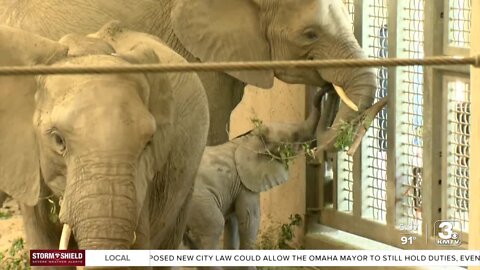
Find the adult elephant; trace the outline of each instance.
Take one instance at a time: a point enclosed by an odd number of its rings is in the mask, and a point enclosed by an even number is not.
[[[50,38],[57,39],[66,34],[76,32],[85,33],[94,32],[103,24],[111,19],[120,20],[133,30],[150,33],[159,37],[169,46],[189,61],[238,61],[365,58],[365,56],[352,33],[348,15],[342,0],[140,0],[66,0],[1,0],[0,13],[3,9],[2,21]],[[374,71],[369,68],[354,68],[350,69],[294,70],[212,72],[199,74],[207,93],[210,115],[209,145],[215,145],[226,142],[229,138],[226,131],[231,112],[241,100],[245,85],[249,84],[263,88],[272,87],[274,76],[285,82],[322,86],[327,82],[340,86],[361,111],[372,103],[376,84]],[[358,113],[341,103],[333,126],[337,127],[340,123],[354,118]],[[332,147],[336,133],[334,128],[320,135],[320,146],[328,150]]]
[[[172,73],[136,74],[47,75],[43,76],[0,77],[0,188],[22,203],[22,211],[29,247],[33,249],[58,249],[62,224],[69,224],[75,234],[69,248],[94,249],[175,249],[181,241],[185,225],[185,218],[192,192],[194,179],[207,139],[209,121],[207,100],[201,80],[193,73]],[[27,66],[39,64],[57,66],[108,65],[123,66],[135,63],[186,63],[184,59],[153,36],[121,28],[118,22],[111,22],[95,33],[87,36],[74,34],[65,36],[57,42],[8,26],[0,26],[0,65],[22,65]],[[61,206],[57,219],[48,213]]]

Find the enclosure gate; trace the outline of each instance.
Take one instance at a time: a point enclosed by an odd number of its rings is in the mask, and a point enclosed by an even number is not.
[[[408,66],[409,67],[377,68],[377,80],[376,101],[388,94],[388,106],[378,114],[364,139],[361,147],[352,158],[343,152],[323,157],[326,161],[318,170],[318,193],[309,195],[317,201],[314,209],[320,211],[318,223],[404,249],[439,249],[432,240],[434,223],[439,220],[456,220],[461,224],[453,229],[460,233],[463,244],[456,248],[465,248],[468,241],[468,208],[470,105],[469,68],[465,67],[440,66],[436,67]],[[353,31],[370,58],[404,57],[409,58],[420,58],[437,55],[469,55],[470,37],[471,0],[344,0],[352,20]],[[400,241],[405,229],[414,230],[413,238],[406,242]]]

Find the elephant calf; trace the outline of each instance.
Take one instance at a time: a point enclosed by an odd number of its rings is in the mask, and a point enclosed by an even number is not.
[[[236,248],[238,244],[233,242],[238,232],[240,249],[253,249],[260,222],[260,213],[259,204],[260,192],[268,190],[287,181],[288,177],[288,170],[284,163],[276,157],[281,157],[279,150],[283,144],[291,146],[290,154],[299,154],[302,150],[302,142],[313,141],[320,114],[320,102],[325,89],[316,94],[314,101],[314,108],[306,121],[300,124],[278,124],[260,125],[249,132],[222,145],[206,147],[195,182],[191,207],[187,221],[187,230],[184,236],[185,244],[189,247],[195,249],[217,249],[220,238],[224,228],[226,229],[225,248],[230,249]],[[226,227],[226,221],[230,223]]]

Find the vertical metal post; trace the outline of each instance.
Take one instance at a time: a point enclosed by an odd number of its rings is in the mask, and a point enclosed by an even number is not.
[[[362,165],[361,152],[362,147],[359,147],[357,151],[352,158],[353,158],[353,175],[352,173],[353,181],[353,213],[354,217],[361,218],[362,216],[363,203],[362,176]],[[359,43],[364,49],[365,43],[363,37],[363,28],[365,24],[362,23],[364,18],[363,15],[363,9],[364,11],[362,0],[355,0],[354,3],[355,8],[354,25],[354,32],[355,36]]]
[[[305,176],[306,186],[305,194],[306,214],[306,220],[313,216],[316,214],[310,210],[314,209],[318,209],[321,201],[323,201],[323,185],[318,184],[323,182],[321,176],[319,173],[319,166],[315,166],[308,164],[308,160],[305,168],[306,172]],[[305,119],[311,113],[312,107],[312,103],[317,87],[308,85],[305,85]],[[304,224],[309,224],[308,221]]]
[[[440,212],[442,201],[446,201],[442,194],[442,177],[441,173],[442,169],[441,157],[442,153],[442,125],[442,103],[442,79],[439,73],[435,68],[429,67],[424,67],[424,125],[422,137],[423,137],[423,175],[422,192],[423,196],[422,205],[422,215],[424,230],[422,231],[428,233],[427,237],[433,235],[433,226],[436,221],[441,219],[441,214]],[[424,35],[424,42],[425,57],[437,55],[441,55],[443,50],[443,43],[437,41],[442,40],[444,27],[443,26],[444,20],[442,15],[444,8],[442,1],[425,1],[425,14]],[[447,184],[445,179],[444,186]]]
[[[397,67],[390,67],[388,70],[388,80],[389,82],[387,88],[388,95],[387,116],[388,114],[387,123],[388,130],[387,133],[388,142],[387,149],[387,181],[386,185],[387,195],[387,211],[386,216],[387,224],[392,227],[395,227],[397,214],[396,203],[397,205],[396,186],[397,179],[396,170],[396,132],[397,128],[396,115],[396,97],[397,75]],[[397,0],[390,0],[388,3],[388,11],[389,15],[388,20],[388,47],[389,57],[396,57],[397,53],[397,7],[398,5]]]

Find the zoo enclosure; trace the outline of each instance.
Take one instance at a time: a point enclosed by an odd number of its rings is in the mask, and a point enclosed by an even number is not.
[[[342,152],[325,158],[329,163],[321,168],[318,189],[313,195],[318,199],[313,211],[320,210],[319,223],[370,238],[394,246],[399,246],[400,225],[415,225],[418,241],[402,248],[436,248],[424,240],[432,236],[432,225],[438,219],[456,219],[462,223],[455,229],[462,232],[462,238],[467,244],[469,227],[469,205],[468,188],[470,184],[469,162],[470,158],[470,91],[469,72],[467,68],[412,66],[392,68],[379,68],[376,101],[388,94],[389,106],[377,116],[360,150],[352,159]],[[447,0],[443,3],[431,0],[351,0],[346,2],[353,20],[352,26],[358,39],[371,58],[401,57],[418,58],[434,55],[469,55],[471,0]],[[328,183],[333,183],[333,189],[328,189]],[[442,36],[443,42],[435,42]],[[333,193],[331,200],[326,195]]]
[[[375,102],[388,94],[388,106],[377,115],[356,154],[352,158],[344,152],[326,156],[317,173],[317,189],[307,194],[310,213],[318,213],[318,223],[403,249],[438,249],[432,242],[434,222],[438,220],[458,220],[460,225],[453,229],[461,234],[463,244],[459,248],[467,248],[469,233],[469,206],[470,114],[470,76],[468,67],[441,66],[437,67],[416,66],[377,69],[377,87]],[[352,28],[359,42],[367,53],[368,57],[381,59],[389,57],[420,58],[436,55],[457,56],[468,56],[470,52],[471,0],[344,0],[352,21]],[[414,241],[402,245],[400,238],[404,232],[400,229],[407,226],[414,231]]]

